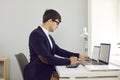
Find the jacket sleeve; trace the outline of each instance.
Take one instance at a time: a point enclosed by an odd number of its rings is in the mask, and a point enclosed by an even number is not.
[[[63,49],[61,48],[56,44],[55,45],[55,50],[56,52],[55,53],[60,56],[63,57],[67,57],[68,58],[72,56],[78,57],[78,59],[80,54],[71,52]]]

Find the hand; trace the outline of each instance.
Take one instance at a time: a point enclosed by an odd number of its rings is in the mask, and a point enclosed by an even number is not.
[[[73,56],[72,56],[68,59],[71,61],[71,64],[77,64],[77,62],[78,58]]]
[[[83,60],[89,60],[90,58],[86,55],[81,54],[80,56],[79,54],[79,58]]]

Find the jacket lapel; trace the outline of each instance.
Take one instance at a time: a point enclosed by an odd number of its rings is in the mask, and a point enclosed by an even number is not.
[[[39,27],[40,31],[42,32],[45,38],[47,47],[51,53],[51,47],[48,39],[46,35],[40,26]]]

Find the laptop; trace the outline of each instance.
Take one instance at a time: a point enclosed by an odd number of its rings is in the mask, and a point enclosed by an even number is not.
[[[109,63],[109,59],[110,51],[111,44],[103,43],[101,43],[100,46],[94,46],[93,48],[92,59],[88,60],[89,61],[81,60],[80,62],[83,66],[90,65],[107,65]]]
[[[119,67],[115,65],[109,64],[110,48],[112,46],[109,44],[101,43],[100,47],[99,60],[100,64],[98,64],[92,65],[94,64],[89,65],[85,65],[85,67],[91,71],[116,71],[120,70],[120,67]],[[101,64],[102,62],[102,66]]]
[[[100,51],[100,46],[94,46],[93,48],[92,55],[91,59],[87,61],[83,60],[80,60],[79,63],[83,65],[83,66],[93,64],[97,64],[99,62],[99,58],[98,60]]]

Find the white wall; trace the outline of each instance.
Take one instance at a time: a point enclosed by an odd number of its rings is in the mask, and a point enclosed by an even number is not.
[[[118,7],[117,5],[118,9],[118,15],[117,13],[118,17],[118,42],[120,42],[120,0],[118,0]]]
[[[42,20],[42,16],[45,10],[48,9],[52,8],[55,9],[61,14],[62,18],[62,23],[60,24],[58,29],[53,33],[52,34],[55,39],[56,43],[58,43],[59,46],[63,47],[63,48],[71,51],[83,53],[84,51],[83,52],[84,45],[83,38],[80,37],[80,33],[83,27],[87,26],[87,0],[0,0],[0,57],[9,57],[10,61],[10,80],[20,80],[20,75],[18,65],[14,56],[16,54],[20,52],[23,52],[29,59],[29,57],[28,38],[31,31],[39,25],[41,24]]]
[[[118,7],[117,11],[118,21],[118,25],[117,29],[118,35],[117,34],[118,38],[117,40],[119,40],[116,42],[120,43],[120,0],[118,0],[117,7]],[[120,55],[120,47],[118,50],[118,55]],[[119,46],[118,45],[118,47],[119,47]]]
[[[99,43],[111,43],[111,55],[117,54],[117,48],[116,50],[117,46],[116,48],[117,42],[117,28],[118,30],[117,25],[118,27],[117,9],[118,3],[117,5],[117,0],[90,0],[90,9],[89,13],[91,17],[89,17],[90,19],[89,18],[90,24],[89,22],[90,27],[89,25],[90,29],[90,41],[89,41],[92,46],[99,45],[101,44]]]

